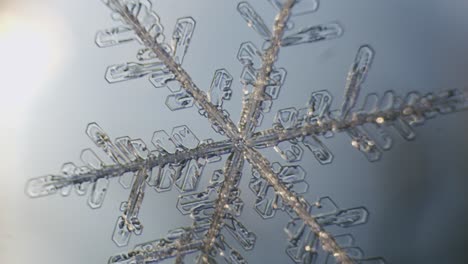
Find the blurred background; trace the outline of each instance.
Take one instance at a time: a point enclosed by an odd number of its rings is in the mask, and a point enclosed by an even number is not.
[[[148,188],[140,215],[145,228],[142,236],[133,236],[127,248],[116,248],[111,237],[121,202],[126,200],[129,192],[112,179],[103,207],[93,211],[87,206],[85,197],[56,195],[39,199],[29,199],[24,192],[25,181],[33,177],[59,172],[62,163],[69,162],[79,163],[80,150],[94,145],[84,133],[87,123],[96,122],[113,138],[125,135],[150,142],[153,131],[187,124],[200,139],[210,138],[221,139],[211,129],[207,121],[191,109],[172,112],[163,104],[169,90],[153,88],[146,78],[109,85],[103,77],[108,65],[134,60],[139,44],[133,43],[105,49],[98,48],[94,42],[95,31],[115,25],[108,10],[100,1],[20,0],[0,0],[0,118],[1,152],[0,177],[0,263],[17,263],[56,264],[106,263],[109,256],[125,251],[139,243],[162,237],[171,229],[190,224],[190,219],[181,215],[175,207],[178,194],[176,190],[159,194]],[[335,155],[333,164],[321,167],[307,150],[301,163],[307,173],[309,192],[305,195],[309,201],[328,195],[342,208],[366,206],[370,213],[369,223],[348,230],[337,228],[329,229],[335,234],[351,232],[367,256],[383,256],[391,263],[468,263],[468,199],[467,195],[468,113],[456,113],[428,121],[426,125],[416,129],[417,139],[408,143],[395,134],[393,147],[378,163],[369,163],[362,154],[352,148],[347,135],[338,135],[325,142]],[[334,95],[334,107],[341,105],[346,74],[360,44],[370,44],[376,52],[375,59],[361,94],[391,90],[401,95],[416,89],[422,93],[448,88],[467,88],[468,44],[468,2],[463,0],[443,1],[430,0],[396,1],[353,0],[347,1],[330,0],[321,2],[319,11],[295,19],[296,27],[339,21],[346,29],[341,39],[284,48],[276,65],[287,69],[287,80],[270,115],[265,116],[263,128],[269,127],[277,110],[291,106],[302,107],[312,91],[326,89]],[[241,86],[238,80],[242,67],[235,57],[241,42],[252,41],[259,47],[262,42],[258,35],[248,27],[236,10],[237,1],[214,1],[162,0],[153,2],[164,26],[166,37],[170,37],[177,18],[191,15],[197,22],[195,33],[183,64],[199,87],[209,87],[215,69],[226,68],[234,77],[233,98],[224,104],[234,121],[238,121],[241,104]],[[254,251],[242,253],[252,263],[292,263],[285,253],[286,236],[283,230],[288,220],[287,215],[279,212],[276,218],[264,221],[253,209],[254,195],[247,187],[251,172],[247,165],[244,171],[242,198],[245,204],[241,221],[258,236]],[[277,12],[267,1],[251,1],[254,7],[264,18],[269,26]],[[214,170],[222,167],[222,162],[207,165],[202,182],[202,187]],[[263,153],[273,161],[280,161],[280,156],[271,149]]]

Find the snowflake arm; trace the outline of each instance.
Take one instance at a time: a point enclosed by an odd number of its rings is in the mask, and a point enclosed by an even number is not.
[[[319,238],[325,251],[332,254],[339,263],[355,263],[338,244],[333,237],[333,236],[324,230],[312,215],[310,215],[306,201],[290,191],[287,187],[278,180],[277,174],[272,171],[270,164],[263,156],[253,149],[246,149],[244,155],[253,168],[257,170],[262,176],[275,190],[277,194],[281,197],[283,202],[289,206]]]
[[[412,127],[422,125],[426,120],[434,118],[438,114],[445,114],[468,110],[468,92],[463,90],[456,89],[446,90],[436,93],[429,93],[423,96],[419,96],[413,97],[418,94],[414,92],[410,92],[404,97],[408,99],[404,103],[401,97],[396,97],[393,91],[388,91],[380,98],[373,94],[368,94],[368,101],[378,99],[382,103],[368,110],[363,109],[351,112],[346,119],[329,117],[339,110],[331,111],[326,115],[318,118],[314,115],[304,117],[305,122],[300,122],[298,117],[292,127],[284,127],[279,123],[273,128],[257,132],[247,141],[247,145],[259,148],[275,146],[280,142],[303,138],[309,136],[322,136],[340,132],[344,132],[368,125],[376,126],[386,129],[392,128],[406,140],[411,140],[415,138],[415,133]],[[362,149],[355,143],[351,143],[355,148]],[[294,109],[293,114],[298,115],[299,111]]]
[[[199,251],[202,245],[202,241],[198,239],[194,239],[194,230],[190,228],[178,228],[180,229],[171,230],[164,238],[152,241],[137,245],[134,249],[126,253],[123,253],[110,257],[108,263],[111,264],[129,264],[133,263],[142,264],[158,263],[166,259],[175,258],[176,263],[182,261],[183,256]]]
[[[229,157],[225,164],[224,173],[225,180],[224,180],[215,203],[213,215],[211,220],[211,224],[205,236],[202,249],[203,254],[201,258],[203,262],[208,262],[208,255],[216,240],[223,225],[223,220],[225,217],[226,212],[229,208],[230,200],[233,190],[239,183],[244,163],[244,160],[240,151],[234,151]]]
[[[122,176],[127,173],[133,173],[137,171],[142,167],[146,167],[150,170],[165,167],[172,164],[183,163],[196,158],[206,159],[208,161],[221,155],[227,154],[231,152],[233,145],[230,140],[223,140],[223,141],[200,144],[197,148],[177,151],[173,153],[163,152],[163,154],[157,154],[161,152],[153,152],[144,159],[139,159],[126,163],[105,164],[91,149],[84,149],[81,155],[82,162],[87,165],[81,167],[71,166],[63,166],[69,169],[61,175],[48,175],[30,179],[26,185],[26,193],[31,197],[39,197],[54,194],[59,190],[73,186],[85,193],[89,184],[94,183],[102,179],[108,179]],[[158,178],[152,177],[148,177],[148,184],[156,187]]]
[[[247,133],[251,133],[254,127],[257,126],[259,115],[261,111],[261,105],[264,100],[265,95],[265,89],[270,82],[271,84],[270,75],[273,71],[274,63],[277,59],[277,58],[281,44],[281,42],[291,10],[296,0],[289,0],[282,6],[281,10],[275,19],[274,25],[269,47],[267,48],[262,56],[262,64],[255,81],[253,85],[254,89],[247,99],[243,101],[243,105],[239,125],[240,130],[243,137],[247,136]],[[249,8],[248,4],[242,1],[239,5],[245,5]],[[254,25],[258,24],[248,20],[249,25]],[[258,21],[258,15],[254,15],[257,19],[253,21]],[[264,34],[270,33],[264,30]],[[253,10],[251,6],[249,10]]]
[[[152,51],[155,55],[174,75],[176,79],[182,86],[193,98],[197,103],[207,114],[207,116],[213,124],[219,126],[226,134],[229,138],[233,139],[238,136],[236,125],[227,117],[214,105],[210,101],[206,94],[194,84],[191,77],[171,55],[164,49],[162,45],[157,42],[157,37],[150,34],[147,29],[143,26],[138,17],[133,14],[125,4],[125,1],[117,0],[107,0],[106,3],[112,10],[120,14],[125,23],[132,27],[135,33],[145,46]],[[133,5],[131,2],[129,6]]]

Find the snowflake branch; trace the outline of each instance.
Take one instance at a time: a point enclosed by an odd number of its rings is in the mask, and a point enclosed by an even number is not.
[[[135,179],[132,186],[130,194],[128,197],[127,201],[121,209],[123,211],[122,215],[118,219],[115,228],[114,232],[113,237],[114,242],[119,246],[123,246],[127,245],[130,237],[131,233],[141,234],[143,227],[138,217],[139,212],[144,196],[145,192],[146,182],[148,178],[147,168],[142,168],[136,172]]]
[[[166,259],[174,258],[179,259],[183,256],[199,251],[202,245],[202,240],[194,240],[187,242],[181,238],[167,245],[162,246],[154,247],[150,249],[140,250],[133,250],[127,253],[116,255],[110,258],[108,264],[120,264],[135,263],[149,264],[157,263]]]
[[[270,79],[270,73],[272,72],[274,63],[277,59],[282,39],[290,13],[291,9],[295,3],[295,0],[288,0],[283,6],[278,15],[276,16],[273,28],[273,32],[270,45],[263,55],[262,58],[262,64],[254,84],[254,89],[247,99],[243,101],[241,116],[239,123],[239,128],[244,139],[250,133],[257,124],[259,116],[261,112],[261,105],[267,95],[265,93],[265,89],[269,83]]]
[[[223,225],[223,219],[225,215],[225,211],[229,208],[230,196],[233,187],[238,185],[240,180],[244,163],[244,159],[240,151],[236,151],[231,154],[226,162],[224,170],[225,179],[222,185],[215,203],[214,211],[213,215],[211,219],[211,224],[205,236],[202,249],[203,255],[201,259],[204,263],[208,263],[208,255],[210,252]]]
[[[349,113],[347,119],[335,118],[324,118],[320,119],[312,118],[306,119],[304,123],[291,128],[282,129],[275,128],[269,129],[255,133],[251,138],[246,141],[246,145],[254,147],[264,147],[273,146],[280,142],[294,139],[299,137],[311,135],[319,136],[332,132],[345,132],[350,129],[367,124],[374,124],[379,126],[388,125],[396,126],[404,122],[405,125],[414,126],[423,124],[426,119],[434,118],[436,113],[443,114],[468,110],[468,91],[462,91],[454,89],[445,91],[435,94],[430,93],[415,100],[410,103],[395,104],[389,109],[374,109],[368,112],[358,111]],[[414,93],[410,92],[407,97]],[[331,113],[337,111],[329,111]]]
[[[274,188],[277,194],[281,197],[283,202],[289,206],[319,238],[322,244],[324,250],[332,254],[339,263],[355,263],[338,244],[335,240],[332,235],[325,231],[312,215],[310,215],[306,202],[288,189],[284,184],[280,182],[276,173],[272,170],[269,162],[257,151],[251,148],[244,148],[244,155],[246,159],[251,165],[255,169],[259,172],[262,177]]]
[[[229,138],[234,139],[238,137],[238,130],[234,122],[224,115],[223,112],[210,102],[206,94],[196,86],[191,77],[156,40],[156,36],[152,36],[148,30],[141,24],[137,17],[133,15],[127,7],[122,4],[120,0],[108,0],[108,6],[120,14],[126,23],[131,26],[135,33],[145,46],[152,51],[163,64],[174,74],[176,79],[186,91],[188,93],[193,97],[195,101],[207,114],[209,120],[214,124],[220,127],[226,134]]]
[[[111,178],[118,177],[128,172],[135,172],[143,168],[151,169],[157,167],[162,168],[170,164],[177,164],[189,160],[203,158],[208,159],[213,157],[230,153],[233,149],[233,145],[230,140],[224,140],[222,141],[199,145],[197,148],[174,152],[173,154],[167,153],[163,155],[151,155],[146,159],[139,159],[125,164],[117,163],[110,165],[105,165],[98,169],[93,169],[89,167],[81,167],[75,170],[74,174],[65,176],[63,175],[48,175],[31,179],[27,181],[26,190],[27,194],[31,197],[40,197],[56,193],[60,189],[73,185],[79,185],[85,183],[95,182],[103,178]]]

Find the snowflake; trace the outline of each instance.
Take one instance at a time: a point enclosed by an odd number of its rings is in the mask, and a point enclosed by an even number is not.
[[[369,71],[375,52],[369,45],[362,45],[358,50],[347,77],[343,102],[338,109],[332,109],[332,96],[325,90],[312,92],[306,106],[298,109],[291,107],[277,111],[271,128],[259,131],[264,114],[269,112],[286,79],[286,70],[275,65],[281,48],[333,39],[342,36],[343,30],[339,23],[315,25],[296,30],[293,22],[296,17],[310,14],[318,9],[318,0],[268,0],[278,12],[271,30],[248,2],[240,2],[236,9],[251,29],[256,31],[264,41],[260,50],[253,42],[242,42],[236,57],[242,65],[243,102],[240,120],[236,126],[223,106],[223,101],[231,99],[233,78],[225,68],[215,71],[211,85],[207,92],[202,91],[182,67],[196,24],[192,17],[184,17],[177,20],[170,44],[166,43],[162,25],[149,0],[104,0],[118,26],[96,33],[96,44],[100,47],[108,47],[136,40],[144,47],[137,51],[137,61],[109,66],[104,77],[111,83],[149,76],[150,83],[157,88],[167,87],[170,93],[165,101],[168,108],[173,111],[196,107],[201,115],[207,118],[214,130],[227,139],[218,141],[207,139],[202,141],[185,125],[174,127],[170,134],[163,130],[154,132],[152,143],[156,149],[150,150],[142,140],[120,137],[112,141],[98,124],[90,123],[85,132],[113,163],[106,163],[90,149],[83,150],[80,157],[86,165],[77,167],[72,163],[64,163],[61,175],[49,175],[31,179],[27,184],[27,193],[32,197],[39,197],[59,192],[67,196],[73,188],[80,196],[89,192],[88,205],[94,209],[102,206],[111,178],[118,178],[123,187],[131,189],[128,200],[121,205],[122,214],[117,220],[112,238],[117,246],[127,246],[132,234],[141,234],[143,226],[138,217],[146,188],[150,187],[159,192],[169,191],[174,187],[181,193],[176,206],[183,215],[191,215],[193,225],[172,230],[163,238],[138,245],[131,251],[113,256],[109,259],[109,263],[131,264],[154,263],[173,257],[176,263],[183,263],[190,255],[197,263],[216,263],[222,258],[228,263],[248,263],[238,249],[253,250],[257,236],[239,220],[244,204],[240,197],[239,184],[246,161],[253,170],[249,185],[256,198],[253,209],[264,219],[274,217],[278,211],[284,211],[290,218],[285,229],[288,239],[286,253],[294,263],[386,263],[381,257],[365,257],[363,251],[354,245],[354,238],[349,234],[333,235],[324,228],[331,225],[346,228],[366,223],[369,213],[365,207],[339,208],[329,196],[308,202],[300,195],[307,192],[306,172],[297,162],[302,159],[304,148],[310,150],[320,164],[330,164],[334,156],[322,141],[338,133],[345,133],[351,138],[351,144],[370,161],[380,160],[382,152],[390,149],[393,141],[387,130],[392,128],[406,140],[414,140],[415,134],[412,127],[423,124],[426,120],[442,114],[463,110],[467,107],[466,91],[450,90],[422,95],[413,91],[401,97],[388,90],[382,96],[367,94],[362,105],[357,104],[359,93]],[[228,156],[224,167],[214,172],[205,190],[196,190],[205,164],[220,161],[222,156]],[[273,147],[286,163],[270,162],[258,149]],[[238,244],[231,245],[220,231],[225,230]]]

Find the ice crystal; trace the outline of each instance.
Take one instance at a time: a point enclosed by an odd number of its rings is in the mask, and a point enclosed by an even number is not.
[[[369,213],[365,207],[341,208],[328,196],[307,202],[301,195],[309,190],[305,170],[296,162],[301,161],[304,149],[309,149],[320,164],[330,164],[334,156],[323,141],[338,133],[345,133],[350,137],[352,145],[370,161],[380,160],[383,151],[390,150],[393,140],[387,130],[393,129],[407,141],[415,138],[414,128],[437,115],[467,109],[466,91],[453,89],[424,95],[414,91],[400,97],[390,90],[381,95],[367,94],[362,105],[357,104],[361,88],[370,69],[375,51],[368,45],[361,45],[347,75],[342,106],[333,110],[331,94],[325,90],[312,92],[306,106],[290,107],[279,110],[275,116],[271,128],[260,131],[263,114],[269,112],[286,78],[286,70],[277,66],[276,62],[281,48],[334,39],[344,34],[341,25],[335,22],[295,29],[293,21],[297,16],[308,15],[318,9],[318,0],[268,0],[278,12],[271,29],[248,2],[240,2],[237,7],[239,14],[263,40],[259,48],[252,42],[242,43],[236,56],[242,66],[241,81],[244,93],[240,120],[236,126],[223,106],[223,101],[231,99],[233,78],[225,68],[215,71],[211,86],[204,92],[195,83],[182,66],[197,24],[193,17],[184,17],[177,20],[171,40],[167,43],[160,19],[149,0],[104,0],[117,24],[114,28],[98,31],[95,43],[100,47],[108,47],[134,41],[139,42],[143,47],[137,51],[137,61],[108,66],[105,77],[109,84],[148,76],[151,84],[157,88],[167,87],[170,92],[166,99],[166,106],[172,111],[190,108],[195,105],[202,116],[206,117],[215,131],[227,139],[219,141],[201,140],[185,125],[154,132],[151,151],[143,140],[120,137],[112,141],[107,133],[96,123],[90,123],[86,130],[87,135],[113,162],[107,165],[91,148],[83,150],[81,156],[83,167],[65,162],[60,175],[48,175],[31,179],[27,184],[27,193],[34,198],[59,192],[67,196],[73,188],[79,196],[88,193],[88,205],[95,210],[102,205],[111,179],[118,178],[123,187],[131,188],[128,200],[121,204],[121,215],[116,222],[112,239],[117,246],[127,246],[132,234],[141,234],[143,226],[138,217],[146,189],[151,187],[160,193],[175,188],[181,193],[176,206],[182,214],[192,217],[194,224],[169,231],[165,237],[138,245],[130,251],[110,257],[109,263],[132,264],[154,263],[173,257],[176,263],[182,263],[190,257],[199,263],[216,263],[221,260],[230,263],[248,263],[239,249],[253,250],[256,240],[256,234],[238,219],[245,204],[240,197],[239,184],[244,166],[248,163],[253,170],[248,186],[255,195],[254,209],[263,219],[274,217],[278,211],[283,211],[291,217],[285,228],[287,238],[286,253],[294,263],[386,263],[382,257],[366,257],[361,249],[357,247],[351,234],[332,235],[325,228],[331,225],[346,228],[366,223]],[[207,163],[220,161],[222,156],[228,156],[224,167],[214,172],[205,190],[198,190],[198,183]],[[284,160],[284,164],[268,161],[258,149],[273,147]],[[222,228],[235,239],[236,245],[230,245],[221,233]]]

